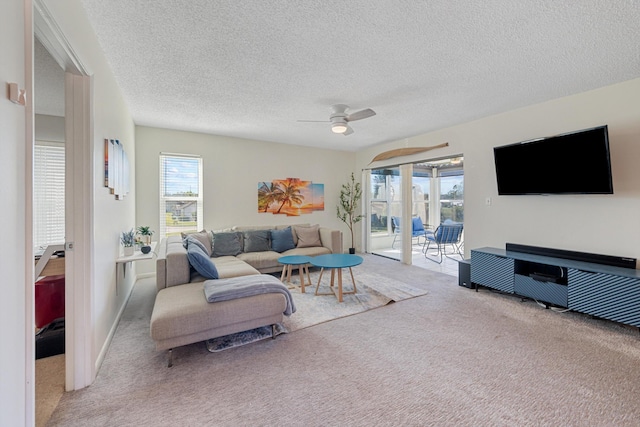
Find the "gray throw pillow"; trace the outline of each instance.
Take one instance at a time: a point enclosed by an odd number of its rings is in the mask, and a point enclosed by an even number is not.
[[[207,254],[207,256],[210,256],[209,252],[203,243],[197,238],[192,235],[188,235],[185,240],[186,244],[186,248],[189,249],[190,246],[194,245],[198,246],[201,250]]]
[[[267,251],[271,250],[270,243],[270,230],[252,230],[250,231],[244,231],[244,252],[258,252]]]
[[[212,250],[212,245],[211,236],[209,232],[205,230],[199,232],[195,232],[181,233],[183,241],[183,246],[187,249],[187,238],[189,237],[194,238],[200,241],[203,245],[208,256],[211,256]]]
[[[241,232],[223,232],[221,233],[213,233],[213,257],[228,256],[235,256],[243,252],[242,238],[243,236]]]
[[[319,226],[317,225],[307,227],[294,227],[295,233],[298,237],[298,241],[296,246],[299,248],[310,247],[317,247],[322,246],[319,231]]]

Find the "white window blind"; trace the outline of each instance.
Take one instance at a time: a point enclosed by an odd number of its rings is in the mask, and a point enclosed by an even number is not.
[[[37,141],[34,150],[34,246],[37,250],[52,244],[62,244],[65,240],[65,149],[63,143]]]
[[[179,234],[183,232],[198,231],[203,229],[202,167],[202,160],[200,156],[160,153],[160,160],[160,237]]]

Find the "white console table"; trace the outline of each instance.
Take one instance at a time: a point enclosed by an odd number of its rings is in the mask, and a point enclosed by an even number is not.
[[[124,256],[121,251],[120,257],[116,259],[116,263],[128,263],[134,261],[145,260],[152,259],[155,254],[155,249],[158,242],[151,242],[149,246],[151,247],[151,251],[147,254],[143,254],[139,249],[135,251],[133,255],[128,256]]]
[[[135,251],[133,255],[127,256],[123,255],[121,251],[119,258],[116,259],[116,294],[118,289],[120,273],[120,269],[122,269],[122,276],[125,277],[126,275],[126,266],[130,263],[136,261],[149,260],[153,259],[156,254],[155,250],[158,242],[152,242],[148,245],[151,247],[151,251],[147,254],[143,254],[139,249]]]

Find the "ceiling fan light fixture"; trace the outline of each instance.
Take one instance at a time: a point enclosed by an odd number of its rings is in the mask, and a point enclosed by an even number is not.
[[[346,113],[348,106],[344,104],[335,104],[330,107],[331,114],[328,121],[308,120],[298,120],[298,122],[327,122],[331,123],[331,129],[333,133],[345,136],[353,134],[354,130],[349,125],[350,122],[364,119],[377,115],[372,109],[365,109],[349,114]]]
[[[347,123],[335,123],[333,124],[332,125],[332,132],[338,134],[342,134],[346,132],[348,128],[346,124]]]

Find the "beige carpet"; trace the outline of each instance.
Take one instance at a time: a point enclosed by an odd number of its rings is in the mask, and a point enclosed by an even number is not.
[[[366,257],[362,269],[417,287],[424,286],[428,294],[298,330],[280,337],[217,353],[208,353],[203,343],[183,347],[176,355],[175,367],[167,369],[165,355],[155,351],[148,329],[153,283],[141,282],[136,286],[103,365],[93,386],[63,395],[48,426],[303,426],[368,425],[415,426],[637,426],[640,414],[640,336],[637,330],[576,314],[546,310],[532,302],[483,290],[478,292],[457,286],[457,279],[380,258]]]

